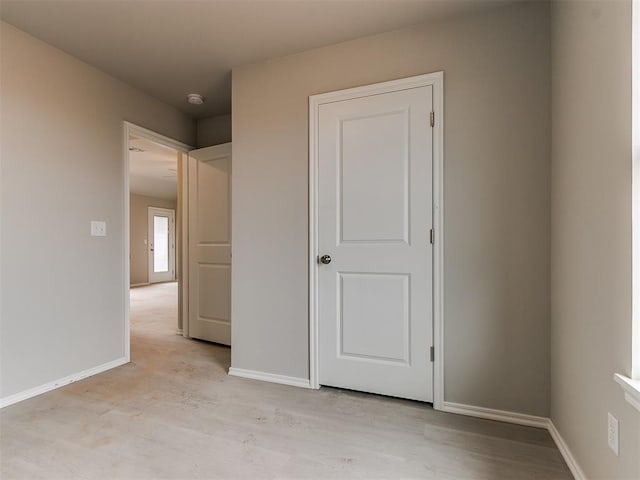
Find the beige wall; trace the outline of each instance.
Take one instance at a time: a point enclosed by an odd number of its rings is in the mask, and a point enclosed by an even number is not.
[[[145,241],[148,241],[148,207],[154,207],[173,209],[178,214],[176,210],[176,200],[170,200],[157,198],[134,194],[130,194],[130,284],[132,285],[148,283],[148,248]]]
[[[198,148],[202,148],[215,145],[231,142],[232,141],[231,114],[210,117],[197,120],[197,144]]]
[[[124,249],[123,120],[127,120],[192,145],[196,137],[194,122],[176,110],[124,84],[3,22],[1,26],[1,143],[0,278],[2,284],[0,314],[1,396],[5,397],[123,357],[124,333],[124,291],[126,284],[123,265]],[[107,237],[90,237],[89,230],[90,220],[106,220]]]
[[[551,418],[589,479],[640,479],[640,414],[624,401],[622,389],[612,380],[614,372],[630,374],[631,368],[631,1],[554,2],[552,6],[552,250]],[[620,454],[617,458],[607,447],[607,411],[620,420]]]
[[[233,326],[232,366],[308,379],[308,95],[437,71],[444,70],[445,108],[445,397],[449,401],[546,416],[549,412],[549,274],[550,105],[549,8],[544,2],[526,3],[444,23],[415,26],[233,70],[233,137],[234,159],[233,196],[234,271],[232,292]]]

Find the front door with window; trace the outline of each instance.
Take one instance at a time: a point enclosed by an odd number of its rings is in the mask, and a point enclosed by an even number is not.
[[[148,243],[149,283],[165,282],[175,280],[175,214],[174,210],[155,207],[149,207],[148,212]]]

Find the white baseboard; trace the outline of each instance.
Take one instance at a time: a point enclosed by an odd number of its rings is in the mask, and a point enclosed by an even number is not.
[[[304,378],[286,376],[264,372],[243,369],[231,367],[230,366],[228,374],[234,376],[275,383],[293,386],[303,388],[311,388],[310,381]]]
[[[527,426],[547,429],[563,457],[575,480],[586,480],[586,476],[573,456],[567,445],[553,423],[549,418],[456,403],[444,401],[441,411],[491,420]],[[0,399],[0,409],[8,406],[39,395],[125,364],[130,361],[125,357],[112,361],[68,376]],[[303,388],[312,388],[308,379],[230,367],[228,375]]]
[[[441,410],[445,412],[459,414],[492,420],[546,429],[548,426],[549,418],[518,413],[475,406],[461,404],[445,401]]]
[[[470,416],[486,419],[527,426],[546,429],[549,433],[554,441],[572,474],[576,480],[586,480],[586,476],[573,456],[567,445],[550,418],[487,408],[461,404],[445,401],[441,410],[445,412]]]
[[[547,427],[550,434],[556,444],[562,455],[575,480],[586,480],[586,476],[575,459],[564,440],[551,420],[549,418]]]
[[[130,288],[134,288],[139,287],[151,285],[150,284],[149,282],[144,282],[142,283],[130,284]]]
[[[8,406],[70,384],[83,379],[103,372],[122,365],[128,363],[126,356],[112,361],[59,379],[0,399],[0,409]]]

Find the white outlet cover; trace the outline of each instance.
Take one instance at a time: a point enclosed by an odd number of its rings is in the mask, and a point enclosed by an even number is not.
[[[102,236],[102,237],[106,236],[106,222],[104,221],[91,221],[91,236]]]
[[[619,423],[617,419],[610,413],[608,413],[608,444],[611,450],[618,456],[619,452]]]

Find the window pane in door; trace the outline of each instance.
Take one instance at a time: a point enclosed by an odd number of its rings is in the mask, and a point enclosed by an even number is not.
[[[169,268],[169,218],[164,216],[154,216],[154,237],[153,241],[154,249],[154,262],[153,269],[154,273],[168,272]]]

